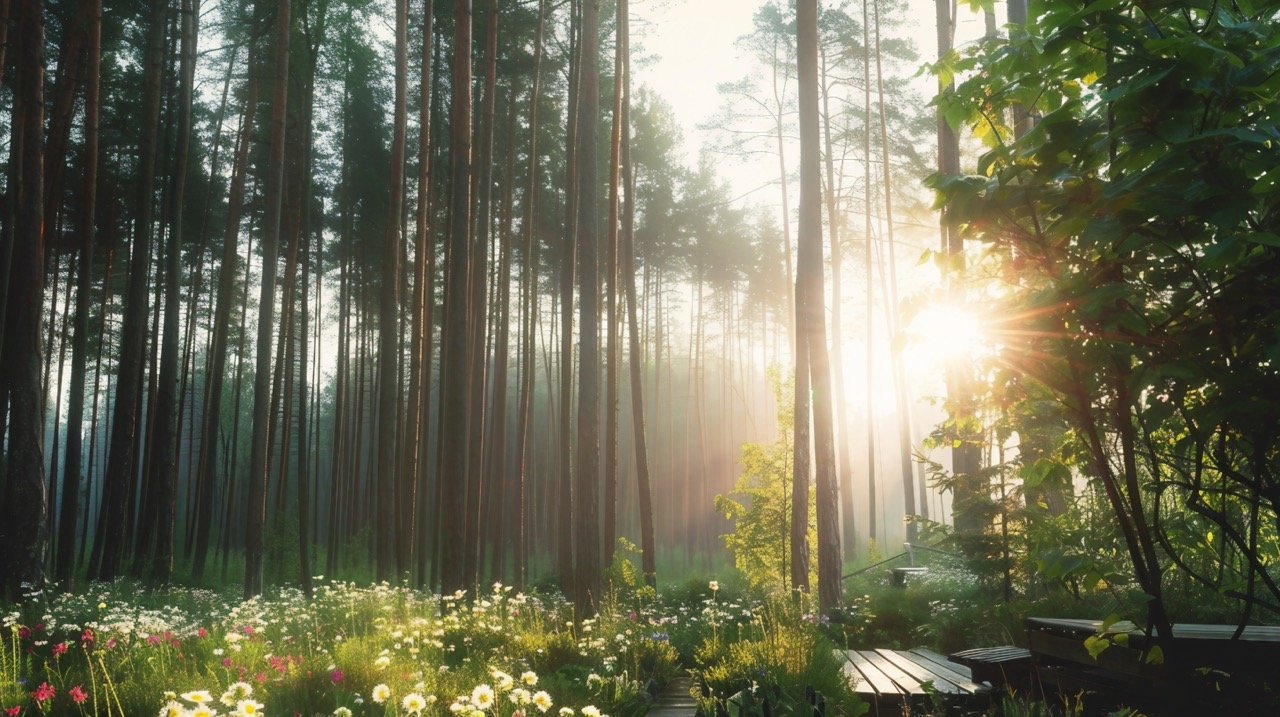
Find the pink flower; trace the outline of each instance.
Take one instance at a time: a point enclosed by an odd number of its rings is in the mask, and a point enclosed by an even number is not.
[[[197,630],[197,636],[202,639],[208,637],[208,631],[202,627]]]
[[[262,672],[258,672],[255,676],[255,680],[260,684],[265,684],[267,680],[267,675]]]
[[[46,682],[42,682],[40,686],[32,693],[36,702],[44,702],[52,699],[56,695],[56,690]]]
[[[225,668],[231,668],[233,663],[231,657],[225,657],[222,661],[222,666]]]
[[[21,710],[21,706],[14,706],[5,710],[5,712],[8,717],[19,717]]]
[[[334,669],[330,674],[330,678],[332,683],[336,685],[342,683],[344,680],[344,673],[338,669]]]
[[[116,639],[112,638],[109,638],[106,644],[107,649],[114,649],[118,643]]]
[[[92,644],[95,639],[92,629],[86,628],[81,636],[81,640],[82,644],[87,645]]]
[[[31,635],[31,630],[25,626],[19,627],[19,636],[21,640],[27,640]]]
[[[82,704],[86,701],[88,696],[82,689],[82,685],[76,685],[67,692],[75,704]]]
[[[253,627],[250,625],[246,625],[242,627],[242,633],[247,636],[252,636],[254,633]]]
[[[59,658],[68,651],[68,646],[65,641],[54,645],[52,649],[52,653],[55,658]]]

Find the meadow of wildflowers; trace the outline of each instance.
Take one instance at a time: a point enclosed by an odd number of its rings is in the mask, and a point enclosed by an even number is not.
[[[643,607],[608,607],[593,619],[574,621],[570,605],[557,595],[527,595],[497,584],[476,594],[437,596],[384,583],[366,587],[323,579],[310,600],[295,589],[278,589],[246,602],[206,590],[178,588],[147,592],[127,583],[94,586],[89,592],[74,594],[33,593],[3,616],[0,658],[0,714],[8,716],[93,715],[201,717],[209,715],[399,715],[453,717],[631,717],[643,713],[654,690],[677,672],[679,656],[662,627],[669,623]]]

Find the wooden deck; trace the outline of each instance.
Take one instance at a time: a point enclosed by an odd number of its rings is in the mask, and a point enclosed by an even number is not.
[[[945,703],[970,705],[984,702],[990,698],[991,685],[975,682],[967,667],[949,661],[946,657],[927,649],[920,648],[908,651],[886,649],[837,651],[845,660],[843,671],[857,694],[873,706],[871,714],[900,714],[904,705],[928,704],[933,699],[929,693],[933,692]]]

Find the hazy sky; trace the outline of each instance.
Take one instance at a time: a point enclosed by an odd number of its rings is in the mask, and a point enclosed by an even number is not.
[[[631,0],[632,33],[643,52],[635,69],[635,82],[651,87],[670,104],[684,133],[686,160],[693,165],[706,135],[695,127],[711,118],[723,104],[716,85],[739,79],[758,69],[735,46],[736,39],[752,31],[754,14],[767,0]],[[895,33],[905,34],[914,42],[923,62],[936,54],[934,0],[905,0],[910,20]],[[767,181],[776,181],[774,159],[767,164],[741,163],[724,160],[721,175],[730,182],[737,194],[745,193]],[[955,41],[960,45],[983,34],[983,17],[961,9]],[[748,202],[769,205],[777,201],[775,190],[753,192]],[[922,96],[931,96],[932,78],[917,78]],[[1003,23],[1002,6],[996,12]],[[860,12],[861,2],[855,2],[855,11]]]

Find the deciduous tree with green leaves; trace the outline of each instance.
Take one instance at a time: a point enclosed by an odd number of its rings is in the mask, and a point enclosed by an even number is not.
[[[986,247],[985,267],[1010,307],[999,323],[1002,369],[1043,389],[1037,413],[1053,412],[1069,431],[1079,457],[1073,467],[1105,495],[1146,602],[1149,626],[1167,636],[1171,618],[1161,597],[1171,569],[1187,573],[1201,586],[1242,600],[1241,625],[1259,607],[1280,613],[1280,586],[1267,566],[1277,553],[1277,517],[1280,513],[1280,409],[1272,398],[1280,392],[1280,132],[1280,13],[1264,3],[1197,0],[1174,4],[1115,1],[1088,4],[1052,0],[1034,5],[1027,25],[1006,41],[989,39],[964,56],[943,58],[936,70],[965,79],[939,102],[952,126],[968,125],[990,146],[970,175],[939,175],[932,179],[958,232]],[[1187,561],[1189,524],[1223,542],[1218,574],[1207,573]],[[1011,121],[1016,107],[1026,107],[1034,126],[1016,140]]]

